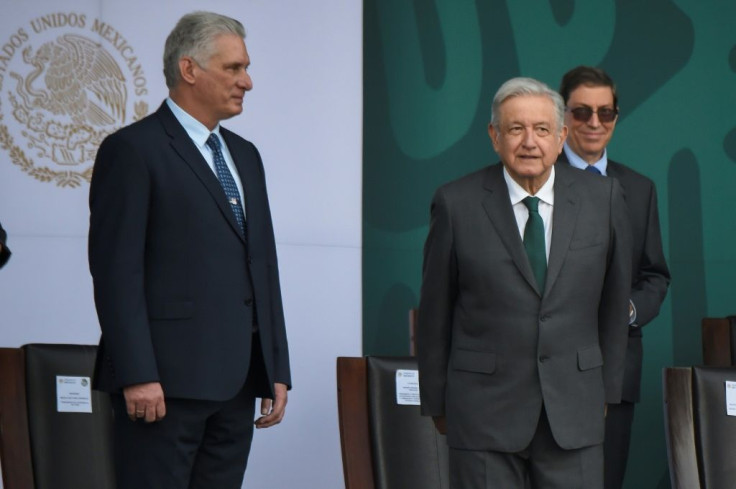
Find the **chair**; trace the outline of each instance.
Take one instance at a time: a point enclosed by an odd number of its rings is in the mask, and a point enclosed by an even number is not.
[[[736,416],[727,416],[726,411],[726,381],[736,381],[736,368],[695,367],[691,368],[665,368],[663,374],[665,427],[671,484],[673,489],[733,489],[736,479]]]
[[[702,332],[703,356],[705,365],[716,366],[727,366],[736,365],[736,315],[723,318],[703,318],[701,325]]]
[[[409,344],[410,356],[416,356],[416,346],[415,335],[418,323],[418,310],[419,309],[415,308],[410,309],[408,314],[409,332]]]
[[[84,345],[64,345],[31,344],[18,348],[0,348],[0,460],[2,464],[3,485],[5,489],[114,489],[111,441],[112,424],[111,409],[107,395],[92,390],[92,413],[70,412],[58,412],[57,403],[57,376],[74,377],[91,377],[96,355],[96,347]]]
[[[437,432],[431,418],[422,416],[417,405],[398,405],[396,401],[396,373],[398,369],[416,370],[416,360],[412,357],[338,357],[337,362],[337,379],[339,422],[343,464],[346,489],[445,489],[449,488],[448,455],[445,437]]]

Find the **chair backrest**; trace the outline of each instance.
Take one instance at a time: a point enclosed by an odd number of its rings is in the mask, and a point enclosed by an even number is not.
[[[736,316],[730,316],[722,318],[703,318],[701,325],[702,331],[703,358],[705,365],[714,366],[729,366],[736,365]]]
[[[346,489],[375,489],[373,474],[372,457],[368,412],[368,399],[366,362],[364,357],[337,357],[337,382],[338,416],[345,484]]]
[[[663,369],[663,388],[665,428],[671,485],[672,489],[701,489],[697,464],[692,396],[691,368],[673,368]]]
[[[2,386],[13,386],[16,396],[13,405],[2,400],[1,414],[2,432],[3,481],[6,489],[114,489],[112,449],[112,412],[107,395],[91,390],[91,412],[70,412],[74,405],[85,404],[83,394],[79,400],[68,396],[61,398],[63,391],[60,381],[78,382],[86,388],[93,371],[97,347],[86,345],[65,345],[31,344],[18,349],[0,349],[1,363],[9,362],[14,366],[8,371],[2,370]],[[5,438],[5,429],[18,422],[10,438]],[[13,467],[11,474],[5,475],[16,463],[20,463],[17,469]]]
[[[25,362],[23,351],[18,348],[0,348],[0,460],[2,468],[3,488],[8,489],[30,489],[34,486],[26,403],[25,368]]]
[[[736,416],[727,414],[726,391],[728,382],[736,382],[736,368],[722,367],[693,367],[693,404],[695,421],[696,447],[701,484],[704,489],[720,489],[733,488],[736,481]]]
[[[727,415],[726,390],[728,381],[736,382],[736,368],[726,367],[695,367],[690,368],[667,368],[664,373],[665,418],[672,489],[732,489],[736,476],[736,416]]]
[[[421,416],[419,405],[397,404],[397,370],[416,370],[416,359],[412,357],[374,357],[354,358],[340,357],[338,361],[338,399],[343,460],[346,489],[445,489],[449,487],[448,461],[448,451],[445,437],[437,432],[430,417]]]

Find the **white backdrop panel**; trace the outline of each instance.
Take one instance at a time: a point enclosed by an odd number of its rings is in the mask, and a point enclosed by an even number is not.
[[[0,346],[16,346],[32,342],[95,343],[99,337],[86,258],[88,216],[86,180],[75,188],[41,180],[28,173],[46,167],[57,174],[66,169],[81,175],[90,164],[81,151],[66,153],[47,132],[46,141],[35,141],[43,131],[15,117],[13,102],[23,105],[23,89],[35,67],[24,59],[23,48],[30,48],[29,58],[64,34],[78,34],[100,43],[109,51],[128,80],[129,103],[125,123],[130,123],[135,102],[147,102],[149,111],[155,110],[167,93],[160,68],[164,39],[181,14],[204,8],[236,17],[245,23],[254,89],[246,97],[244,114],[223,124],[257,144],[265,162],[279,255],[294,382],[285,422],[279,427],[257,433],[246,479],[248,489],[335,488],[342,486],[335,390],[335,356],[360,354],[361,179],[362,95],[362,2],[334,0],[297,1],[217,0],[205,4],[188,0],[174,2],[70,0],[61,4],[54,0],[2,1],[4,15],[0,16],[0,128],[6,127],[12,141],[0,141],[0,220],[8,232],[13,258],[0,273]],[[38,77],[25,94],[28,108],[44,78]],[[113,28],[105,39],[94,31],[95,20]],[[137,96],[135,78],[147,92]],[[127,42],[127,61],[119,47]]]

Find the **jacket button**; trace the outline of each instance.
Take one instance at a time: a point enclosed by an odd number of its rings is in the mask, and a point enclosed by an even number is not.
[[[253,302],[253,299],[252,298],[248,298],[244,300],[246,306],[251,306]]]
[[[548,356],[544,355],[543,355],[539,357],[539,362],[542,363],[546,362],[549,358]]]

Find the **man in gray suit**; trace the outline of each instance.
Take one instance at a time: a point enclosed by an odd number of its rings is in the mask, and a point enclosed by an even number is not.
[[[635,403],[639,401],[643,357],[642,328],[657,316],[668,289],[670,275],[663,251],[659,219],[656,189],[652,180],[628,167],[608,158],[606,148],[613,134],[618,116],[618,99],[614,82],[608,74],[598,67],[579,66],[564,74],[559,91],[566,105],[565,122],[569,129],[569,135],[559,159],[560,163],[618,179],[624,190],[629,216],[633,246],[629,318],[624,326],[628,331],[628,342],[621,402],[609,406],[606,421],[604,450],[605,489],[620,489],[623,485],[629,450]]]
[[[503,84],[494,97],[489,135],[501,162],[439,187],[432,202],[430,231],[425,247],[419,321],[416,335],[423,414],[433,416],[439,431],[446,431],[450,452],[450,476],[453,489],[525,488],[566,489],[602,489],[605,404],[620,401],[627,332],[621,326],[627,319],[631,266],[630,238],[625,206],[619,183],[564,166],[554,167],[567,135],[562,98],[543,83],[527,78],[515,78]]]

